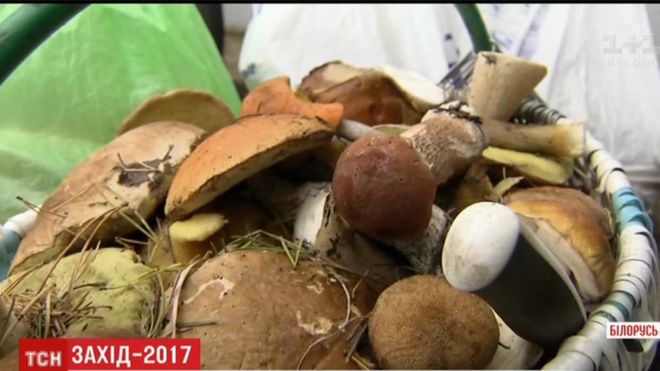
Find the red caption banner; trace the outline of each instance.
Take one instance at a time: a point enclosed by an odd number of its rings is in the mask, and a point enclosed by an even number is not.
[[[28,371],[37,370],[44,371],[129,370],[201,370],[201,344],[199,339],[21,339],[19,344],[20,360],[20,371]]]

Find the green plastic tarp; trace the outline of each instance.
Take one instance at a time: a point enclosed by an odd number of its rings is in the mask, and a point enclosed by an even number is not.
[[[24,61],[0,87],[0,225],[9,217],[26,209],[19,196],[35,204],[41,204],[71,170],[92,152],[115,137],[118,126],[129,113],[150,96],[178,88],[204,89],[217,95],[237,114],[240,107],[240,99],[229,73],[201,16],[195,6],[190,4],[133,4],[115,5],[95,4],[88,7],[55,33]],[[0,5],[0,22],[14,12],[21,4]]]

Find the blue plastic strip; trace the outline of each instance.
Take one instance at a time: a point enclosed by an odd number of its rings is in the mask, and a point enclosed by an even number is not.
[[[618,190],[612,194],[612,203],[613,211],[617,218],[619,226],[619,231],[623,231],[628,226],[634,223],[640,224],[653,234],[653,220],[648,215],[645,210],[644,204],[631,187],[627,187]]]
[[[15,232],[11,230],[7,229],[3,229],[0,233],[0,281],[4,281],[7,277],[10,265],[16,253],[21,240],[21,237]]]
[[[612,300],[607,300],[602,303],[603,304],[608,304],[613,306],[619,310],[619,311],[627,322],[630,318],[630,314],[628,310],[625,306],[625,305],[619,302]]]

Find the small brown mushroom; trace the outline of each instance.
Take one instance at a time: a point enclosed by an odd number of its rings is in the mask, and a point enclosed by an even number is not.
[[[436,183],[428,167],[418,153],[404,140],[398,137],[384,134],[368,134],[351,144],[342,154],[337,163],[332,183],[332,191],[339,212],[353,228],[375,239],[383,240],[413,238],[423,235],[431,219],[432,207],[436,191]]]
[[[497,349],[499,337],[498,323],[489,305],[477,296],[453,288],[443,279],[434,275],[417,275],[399,281],[387,289],[379,297],[369,320],[369,334],[370,344],[381,367],[388,369],[477,369],[482,368],[490,362]]]

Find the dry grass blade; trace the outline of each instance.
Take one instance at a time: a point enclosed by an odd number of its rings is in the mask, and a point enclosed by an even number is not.
[[[325,341],[326,341],[339,334],[341,332],[339,331],[333,331],[333,332],[327,335],[321,337],[317,339],[317,340],[310,344],[301,357],[298,364],[296,368],[298,370],[300,370],[304,361],[310,352],[317,346]]]
[[[165,296],[166,290],[160,273],[175,271],[178,273],[185,267],[180,263],[176,263],[166,267],[153,267],[152,269],[156,275],[158,286],[156,302],[157,303],[154,307],[154,313],[152,319],[150,330],[148,332],[148,337],[153,338],[163,337],[163,333],[166,332],[163,326],[168,313],[168,308],[172,305],[171,297]]]
[[[150,319],[150,324],[149,328],[147,332],[147,337],[151,338],[156,336],[159,330],[161,330],[159,324],[163,323],[166,313],[163,299],[165,290],[163,281],[161,275],[157,273],[156,276],[158,287],[156,291],[156,296],[155,300],[157,304],[153,306],[154,311]]]
[[[52,214],[56,215],[58,215],[54,213],[59,209],[68,204],[72,202],[84,194],[88,191],[93,187],[93,183],[92,185],[91,182],[87,186],[81,189],[76,193],[64,201],[48,210],[47,211]]]
[[[372,364],[371,366],[370,363],[361,356],[359,354],[355,353],[350,357],[358,366],[362,370],[369,371],[375,368]]]
[[[281,236],[270,233],[263,230],[256,230],[245,235],[236,237],[233,241],[226,245],[224,250],[228,252],[238,250],[260,250],[271,251],[285,254],[289,260],[293,268],[296,268],[301,257],[312,257],[307,252],[303,244],[291,241]],[[296,251],[292,254],[292,250]]]
[[[49,271],[45,276],[44,280],[39,288],[38,293],[42,290],[46,283],[48,278],[53,272],[58,265],[61,260],[69,251],[72,248],[79,238],[82,238],[83,234],[92,226],[96,224],[93,232],[90,236],[86,241],[86,244],[88,244],[103,223],[107,221],[117,209],[114,208],[107,211],[96,218],[91,220],[81,229],[67,245],[58,255]],[[101,219],[99,223],[96,223],[97,219]]]
[[[51,321],[51,317],[52,313],[51,309],[52,303],[52,292],[49,291],[46,297],[45,316],[45,324],[44,328],[45,330],[42,337],[47,337],[48,333],[48,329],[50,329]]]
[[[351,358],[356,351],[368,327],[368,320],[369,318],[368,315],[363,317],[359,318],[360,323],[355,327],[353,331],[349,337],[350,341],[350,346],[349,350],[345,359],[346,363]]]
[[[145,246],[148,245],[148,242],[142,241],[126,238],[121,237],[117,237],[115,240],[119,243],[126,246],[137,245]]]
[[[328,273],[339,283],[342,288],[345,295],[346,301],[346,316],[344,320],[338,327],[342,331],[348,324],[350,320],[351,315],[352,299],[351,295],[345,283],[343,278],[332,269],[330,268],[325,268]]]
[[[294,268],[294,270],[297,264],[297,263],[294,259],[289,250],[286,243],[282,237],[279,238],[280,242],[280,245],[287,256],[290,262]]]
[[[20,202],[24,204],[27,208],[37,213],[41,210],[41,207],[19,196],[16,196],[16,199]]]
[[[10,283],[6,285],[5,289],[0,294],[0,298],[10,296],[13,292],[16,287],[19,286],[22,281],[38,268],[37,266],[33,266],[26,270],[11,276],[12,279]]]
[[[172,312],[170,320],[173,325],[172,328],[172,338],[175,339],[176,338],[177,326],[176,327],[178,313],[179,301],[180,296],[182,289],[187,277],[192,271],[195,267],[208,259],[208,254],[203,257],[192,262],[182,271],[178,273],[175,280],[175,284],[171,300]]]
[[[309,345],[301,357],[296,368],[298,370],[300,370],[304,361],[309,354],[315,347],[328,340],[342,333],[345,327],[357,320],[362,320],[363,317],[356,318],[350,319],[343,329],[339,327],[334,331],[330,333],[319,338]]]
[[[4,344],[4,343],[8,337],[10,329],[11,317],[12,313],[13,313],[16,302],[16,297],[12,297],[12,300],[10,306],[7,311],[7,316],[4,321],[3,323],[2,330],[2,340],[0,340],[0,346],[1,348]],[[4,303],[0,303],[0,305],[4,305]]]
[[[67,286],[67,292],[71,292],[73,289],[74,282],[79,280],[84,274],[87,270],[93,261],[96,255],[96,253],[100,248],[100,242],[97,242],[96,248],[93,250],[94,254],[92,258],[88,258],[92,253],[87,250],[89,243],[89,239],[85,244],[80,254],[80,258],[75,266],[74,266],[69,283]],[[60,295],[64,294],[64,291],[60,291]]]
[[[145,228],[144,223],[147,223],[140,214],[136,212],[131,209],[134,215],[136,215],[141,224],[139,224],[130,217],[123,212],[119,210],[119,215],[132,225],[139,231],[149,238],[151,241],[155,242],[157,241],[157,237],[155,233],[148,225]]]
[[[157,238],[153,241],[153,245],[148,243],[147,248],[147,253],[148,261],[149,263],[153,261],[155,254],[159,248],[161,248],[160,244],[160,240]],[[162,233],[163,227],[160,219],[156,218],[157,232],[158,230],[157,235],[161,235]]]
[[[191,328],[200,327],[219,324],[221,322],[218,320],[208,320],[208,321],[186,322],[177,322],[176,327],[178,328],[176,329]]]
[[[373,268],[388,267],[393,267],[397,268],[397,272],[401,265],[395,264],[375,264],[368,267],[363,274],[359,275],[361,276],[357,283],[354,286],[351,291],[351,297],[354,298],[357,290],[364,281],[367,280]]]
[[[119,208],[119,215],[132,225],[138,230],[151,240],[155,242],[157,241],[157,237],[155,233],[151,228],[147,222],[130,204],[126,199],[112,189],[106,185],[104,189],[114,195],[117,199],[122,200],[122,204]],[[136,216],[140,224],[137,223],[131,218],[122,211],[123,207],[129,210]],[[102,189],[99,189],[98,185],[93,185],[99,194],[109,203],[111,202],[106,196]]]
[[[17,316],[16,321],[11,324],[3,335],[2,339],[0,339],[0,344],[4,344],[8,337],[18,324],[25,316],[28,311],[38,302],[45,293],[50,290],[45,290],[43,289],[37,293],[19,313]]]

